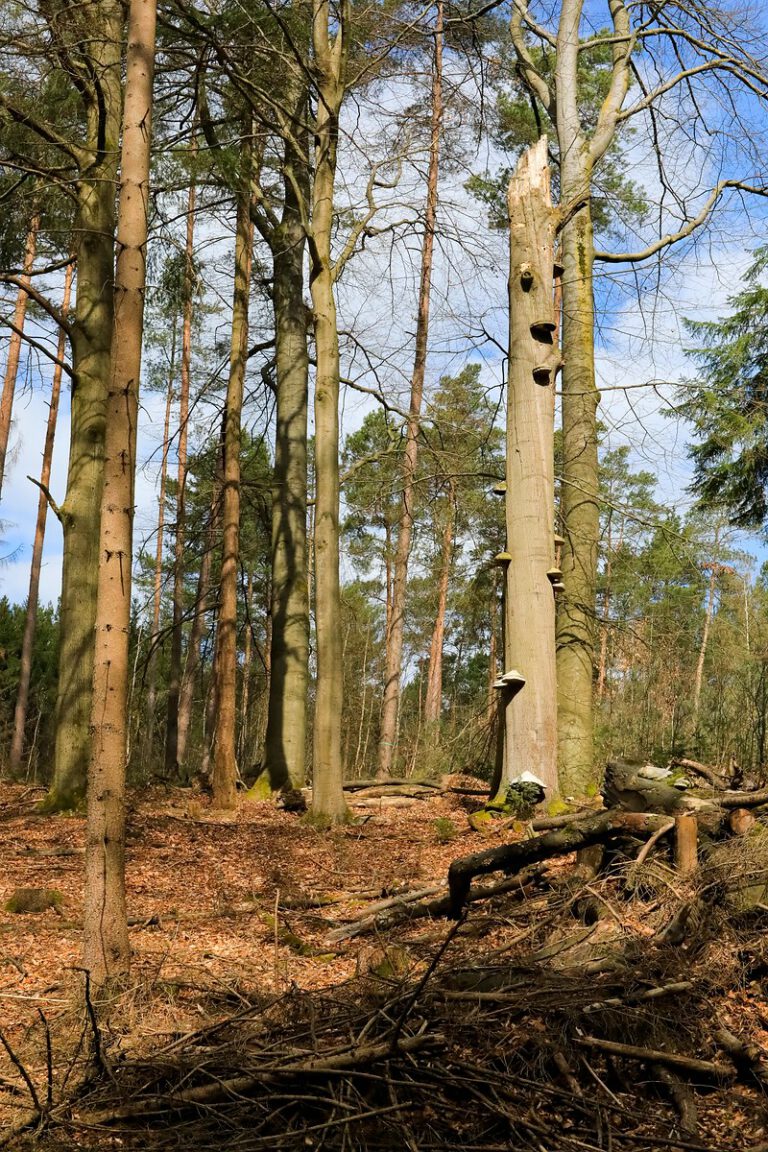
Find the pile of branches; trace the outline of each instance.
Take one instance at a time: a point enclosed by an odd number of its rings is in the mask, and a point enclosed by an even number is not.
[[[97,1037],[102,1074],[76,1096],[38,1117],[46,1125],[33,1147],[61,1152],[74,1148],[180,1149],[295,1150],[307,1148],[364,1152],[383,1149],[562,1152],[686,1149],[690,1152],[734,1152],[761,1146],[747,1134],[759,1132],[768,1077],[760,1052],[719,1023],[712,1006],[733,975],[718,984],[704,938],[689,934],[686,951],[668,944],[661,932],[644,950],[621,938],[597,960],[553,967],[553,948],[530,951],[541,923],[564,939],[581,891],[496,898],[482,913],[488,927],[532,909],[525,949],[504,947],[478,961],[466,938],[473,921],[463,918],[443,930],[441,941],[424,947],[411,975],[399,979],[367,973],[326,993],[292,990],[280,997],[253,999],[237,1012],[139,1057],[110,1062],[109,1045]],[[737,1132],[730,1119],[736,1106],[742,1118]]]
[[[768,1063],[753,1039],[753,1018],[768,1018],[759,983],[768,966],[763,939],[768,907],[758,901],[746,915],[727,889],[738,863],[734,854],[686,879],[673,871],[666,841],[676,826],[669,814],[612,809],[538,821],[540,835],[454,861],[445,887],[435,886],[381,902],[363,920],[339,926],[330,933],[335,944],[363,934],[378,934],[379,943],[355,980],[326,992],[291,990],[280,997],[244,999],[240,1010],[134,1058],[116,1058],[91,1015],[97,1075],[65,1100],[37,1094],[25,1128],[38,1127],[33,1147],[60,1152],[74,1148],[283,1150],[301,1149],[496,1152],[513,1149],[535,1152],[623,1152],[683,1149],[693,1152],[768,1152],[764,1108]],[[713,812],[710,833],[751,800],[758,814],[768,795],[720,794],[696,810]],[[601,875],[551,865],[554,859],[597,844],[608,849]],[[634,798],[647,784],[624,773],[621,792]],[[727,1011],[735,990],[742,996],[741,1014]],[[479,959],[477,937],[485,937],[485,955]],[[499,871],[505,878],[475,883]],[[666,852],[670,863],[649,858]],[[12,1147],[22,1148],[20,1127]]]

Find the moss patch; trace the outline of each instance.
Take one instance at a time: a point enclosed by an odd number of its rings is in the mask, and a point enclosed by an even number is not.
[[[57,910],[61,907],[63,900],[61,892],[55,889],[29,888],[17,888],[5,904],[5,910],[11,913],[22,914],[36,914],[44,912],[51,908]]]

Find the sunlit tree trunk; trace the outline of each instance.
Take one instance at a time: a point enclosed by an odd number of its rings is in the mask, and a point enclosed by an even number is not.
[[[173,611],[167,708],[165,762],[166,773],[175,775],[182,761],[179,755],[179,699],[182,671],[186,513],[186,493],[192,333],[192,320],[194,300],[194,233],[196,198],[196,188],[194,181],[189,186],[187,206],[181,361],[180,368],[179,417],[176,524],[174,546]]]
[[[443,2],[438,0],[434,39],[431,104],[431,133],[417,321],[410,401],[403,460],[402,501],[395,552],[391,610],[388,614],[385,659],[385,678],[379,744],[378,776],[390,776],[398,740],[398,724],[408,567],[413,530],[414,483],[418,457],[418,442],[427,353],[434,240],[437,208],[441,126],[443,113],[442,78],[443,22]]]
[[[171,408],[173,400],[176,344],[176,324],[174,319],[171,342],[171,352],[164,421],[163,441],[160,482],[153,596],[153,613],[146,673],[146,690],[145,713],[142,721],[143,735],[141,755],[145,765],[149,764],[153,753],[157,690],[157,665],[161,612],[164,545],[165,511]]]
[[[16,777],[19,771],[23,749],[32,666],[32,659],[37,616],[40,577],[48,506],[46,492],[49,487],[62,375],[62,364],[66,351],[66,335],[62,329],[58,337],[57,358],[58,362],[54,367],[50,405],[47,423],[40,480],[40,492],[30,571],[30,577],[19,670],[19,680],[14,715],[14,726],[9,759],[9,771],[12,778]],[[73,266],[70,262],[66,268],[61,314],[65,320],[68,315],[73,274]]]
[[[110,380],[114,314],[113,284],[114,278],[115,193],[117,176],[122,98],[121,49],[125,10],[119,0],[95,0],[81,9],[81,18],[88,21],[93,75],[98,77],[98,90],[88,88],[86,151],[90,160],[78,182],[75,229],[77,259],[75,319],[72,329],[73,386],[71,395],[70,444],[66,497],[60,510],[63,533],[63,561],[60,618],[60,641],[54,776],[46,807],[65,810],[81,802],[85,792],[90,752],[90,730],[101,501],[104,472],[104,447],[106,400]]]
[[[115,325],[111,380],[108,394],[96,620],[96,642],[91,723],[92,737],[88,781],[84,911],[83,930],[84,964],[97,991],[103,992],[128,975],[130,963],[125,895],[125,826],[124,793],[127,754],[132,545],[137,423],[146,279],[146,257],[152,100],[156,14],[156,0],[131,0],[129,12],[115,276]]]
[[[554,228],[546,138],[541,138],[521,159],[507,189],[510,226],[509,329],[509,376],[507,397],[506,496],[507,551],[511,557],[506,566],[504,604],[504,672],[516,669],[526,679],[525,687],[515,695],[513,684],[498,689],[506,736],[501,775],[504,786],[527,770],[540,777],[550,794],[557,791],[556,737],[555,620],[554,594],[548,573],[554,566],[554,434],[552,398],[560,355],[554,337],[556,329],[553,288]]]
[[[307,536],[307,433],[308,387],[307,311],[303,299],[306,235],[302,219],[302,206],[310,199],[307,163],[289,137],[285,145],[283,175],[284,202],[281,223],[269,238],[273,257],[273,299],[276,345],[276,427],[272,498],[271,554],[271,609],[270,671],[265,749],[265,765],[269,787],[273,791],[304,786],[306,770],[307,703],[309,676],[309,614]],[[296,101],[297,118],[306,114],[306,96],[302,87],[302,94]]]
[[[237,679],[237,595],[239,560],[241,420],[245,373],[248,349],[248,319],[253,237],[250,209],[250,177],[246,172],[245,187],[238,193],[235,259],[235,275],[229,380],[226,399],[222,525],[222,562],[220,582],[216,669],[217,681],[217,717],[213,756],[212,790],[214,807],[227,810],[236,806],[236,785],[238,773],[236,755]]]
[[[6,458],[12,417],[12,413],[28,299],[24,286],[29,286],[36,253],[37,237],[40,224],[39,212],[35,210],[27,236],[21,278],[21,285],[18,291],[12,322],[13,326],[9,339],[8,356],[2,392],[0,399],[0,496],[3,488]]]
[[[252,622],[253,588],[253,572],[249,570],[246,583],[245,598],[245,620],[241,678],[240,710],[238,741],[238,762],[243,763],[247,752],[248,742],[250,689],[253,647]]]
[[[221,476],[217,475],[210,508],[203,553],[199,570],[195,602],[179,699],[177,756],[180,765],[186,764],[196,678],[200,663],[201,647],[206,628],[212,580],[213,557],[216,538],[220,525]]]
[[[709,565],[710,571],[707,593],[704,622],[694,678],[694,685],[692,707],[692,725],[694,733],[698,735],[700,705],[705,663],[716,598],[717,578],[721,566],[714,561]],[[715,548],[719,542],[719,527],[715,535]]]
[[[315,402],[316,455],[315,581],[317,656],[317,680],[314,734],[313,812],[319,817],[334,822],[345,818],[341,737],[341,720],[343,708],[343,676],[339,568],[339,406],[340,376],[339,349],[332,256],[334,190],[339,126],[338,119],[342,101],[346,53],[346,0],[341,5],[332,22],[329,0],[313,0],[313,42],[318,93],[315,132],[315,164],[312,196],[311,261],[310,283],[314,316],[316,356]]]
[[[424,720],[426,725],[434,725],[440,720],[442,709],[443,681],[442,669],[443,665],[443,651],[448,594],[451,568],[453,559],[453,550],[456,494],[453,482],[449,487],[447,502],[447,517],[443,528],[438,589],[438,605],[431,639],[428,678],[424,707]]]

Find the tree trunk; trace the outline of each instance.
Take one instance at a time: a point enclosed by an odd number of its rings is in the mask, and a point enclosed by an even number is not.
[[[332,254],[334,191],[338,136],[346,55],[346,4],[339,10],[337,28],[332,35],[330,10],[326,0],[313,0],[313,42],[318,92],[315,132],[315,163],[312,202],[311,259],[310,281],[314,318],[316,355],[315,406],[316,482],[315,561],[317,676],[314,741],[313,810],[319,818],[335,823],[347,815],[342,785],[341,722],[343,707],[343,678],[339,565],[339,413],[340,365]]]
[[[443,110],[442,84],[443,2],[438,0],[434,40],[431,103],[432,107],[429,164],[414,360],[402,477],[402,503],[397,533],[391,608],[387,620],[385,677],[380,729],[378,774],[383,778],[391,775],[398,739],[398,725],[402,671],[402,655],[408,568],[414,521],[414,485],[418,456],[418,442],[427,352],[434,239],[438,196],[440,142]]]
[[[239,561],[241,419],[245,373],[248,351],[248,320],[253,238],[250,208],[251,188],[249,166],[250,150],[245,144],[243,186],[237,197],[235,276],[231,338],[230,368],[226,400],[222,529],[222,561],[220,585],[216,667],[217,683],[217,723],[214,743],[212,787],[214,808],[226,810],[237,807],[236,783],[238,774],[236,754],[237,678],[237,593]]]
[[[593,693],[597,567],[599,532],[597,419],[598,396],[594,369],[593,232],[591,210],[592,154],[580,122],[578,76],[579,29],[583,0],[563,0],[557,40],[557,96],[556,119],[560,157],[561,204],[573,209],[563,225],[560,238],[563,268],[562,285],[562,438],[563,456],[560,511],[564,541],[561,564],[565,589],[558,602],[557,621],[558,734],[560,786],[564,795],[582,797],[595,783]]]
[[[188,192],[185,251],[185,266],[179,408],[179,428],[176,525],[174,549],[173,611],[168,694],[165,760],[166,774],[176,776],[181,762],[179,754],[179,700],[182,672],[183,623],[184,609],[184,560],[186,519],[185,506],[190,384],[192,322],[194,298],[194,231],[196,196],[196,186],[192,181]],[[196,150],[193,142],[193,155]]]
[[[270,240],[273,257],[273,299],[276,341],[276,428],[272,499],[271,556],[271,616],[270,669],[265,764],[270,790],[298,788],[305,784],[309,645],[309,610],[307,544],[307,438],[308,382],[307,318],[303,296],[305,237],[301,211],[309,196],[307,165],[290,139],[286,139],[284,159],[284,205],[281,223]],[[297,102],[297,113],[306,115],[306,95],[303,91]]]
[[[24,286],[29,286],[36,253],[37,239],[40,223],[39,211],[35,209],[27,236],[20,286],[17,295],[13,318],[13,328],[10,332],[7,364],[0,403],[0,495],[2,494],[7,450],[9,440],[13,406],[28,299],[28,295]],[[71,276],[69,265],[67,276]],[[61,370],[57,368],[60,380]]]
[[[179,765],[184,766],[187,761],[187,750],[192,714],[196,675],[200,662],[200,650],[206,626],[206,616],[212,580],[213,555],[220,519],[221,492],[223,477],[217,477],[210,508],[203,555],[200,565],[194,610],[187,648],[187,653],[179,698],[177,756]]]
[[[244,764],[248,749],[250,686],[252,670],[253,648],[253,631],[252,618],[253,596],[253,572],[249,570],[247,578],[245,594],[245,622],[241,680],[240,713],[238,739],[238,762]]]
[[[589,199],[573,217],[562,232],[563,274],[563,342],[562,417],[563,469],[560,504],[564,539],[562,566],[565,589],[557,608],[557,650],[560,786],[564,794],[579,797],[586,794],[595,781],[593,691],[595,644],[595,613],[599,530],[597,404],[594,361],[593,244]],[[581,185],[589,186],[590,176],[581,175]],[[563,185],[563,198],[570,197]]]
[[[424,721],[427,726],[439,723],[442,711],[443,679],[442,672],[444,639],[448,592],[453,555],[454,525],[456,513],[456,503],[455,486],[450,482],[447,504],[447,518],[443,529],[438,590],[438,605],[431,639],[429,665],[424,711]]]
[[[153,597],[153,616],[149,642],[149,652],[146,673],[147,685],[141,754],[144,765],[149,765],[152,759],[157,690],[157,663],[160,628],[160,616],[162,596],[162,577],[164,546],[165,509],[171,408],[173,401],[176,341],[176,324],[174,319],[164,424],[162,457],[160,483]]]
[[[713,561],[710,569],[705,616],[694,681],[694,688],[692,706],[692,724],[694,734],[698,734],[700,704],[704,670],[712,619],[713,619],[716,594],[717,578],[719,566]],[[719,542],[719,528],[715,537],[715,549]]]
[[[91,746],[88,787],[83,940],[85,967],[99,996],[105,994],[110,986],[128,976],[130,963],[125,896],[125,820],[124,797],[127,742],[132,545],[137,423],[146,277],[146,256],[153,73],[154,69],[156,0],[130,0],[115,275],[115,325],[111,379],[107,402],[107,421],[99,555]]]
[[[612,565],[612,513],[610,509],[607,514],[606,545],[606,556],[604,578],[603,607],[603,615],[600,631],[600,641],[596,690],[596,699],[599,704],[603,700],[607,674],[608,652],[608,640],[610,624]]]
[[[49,488],[61,383],[63,362],[66,350],[66,335],[62,329],[59,334],[57,350],[58,363],[54,367],[50,405],[47,423],[40,480],[41,491],[39,496],[35,535],[31,563],[29,587],[19,670],[19,680],[14,715],[14,726],[9,759],[9,773],[13,780],[19,772],[23,748],[32,666],[32,660],[38,605],[39,588],[48,504],[45,492]],[[61,314],[65,320],[68,315],[74,266],[70,263],[66,269]]]
[[[516,696],[507,688],[499,689],[505,722],[504,786],[527,770],[542,779],[550,795],[557,791],[556,739],[557,712],[555,662],[555,601],[548,571],[554,566],[554,436],[552,398],[560,355],[555,342],[555,313],[553,291],[554,235],[546,136],[522,156],[508,189],[510,229],[509,330],[510,347],[507,416],[506,513],[507,549],[511,557],[505,572],[505,670],[518,669],[527,683]]]
[[[87,150],[92,162],[78,182],[74,234],[77,238],[76,307],[72,335],[73,377],[71,397],[70,447],[66,498],[60,510],[63,530],[63,562],[60,619],[60,642],[54,778],[45,806],[52,810],[72,808],[83,799],[88,774],[101,499],[104,471],[104,444],[107,390],[110,382],[114,313],[113,285],[114,275],[115,193],[117,178],[122,97],[121,54],[124,8],[117,0],[100,0],[91,6],[90,55],[99,84],[87,106]]]

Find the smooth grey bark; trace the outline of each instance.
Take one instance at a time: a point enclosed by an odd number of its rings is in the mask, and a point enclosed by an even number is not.
[[[507,688],[497,689],[504,721],[505,747],[500,783],[502,788],[526,770],[540,777],[550,794],[557,792],[557,702],[555,656],[555,598],[548,571],[554,568],[554,426],[553,393],[559,364],[553,291],[555,213],[552,208],[546,136],[541,138],[520,160],[509,184],[507,199],[510,225],[509,328],[509,375],[507,393],[506,460],[506,517],[508,562],[505,573],[504,671],[516,668],[526,678],[525,688],[513,697]]]

